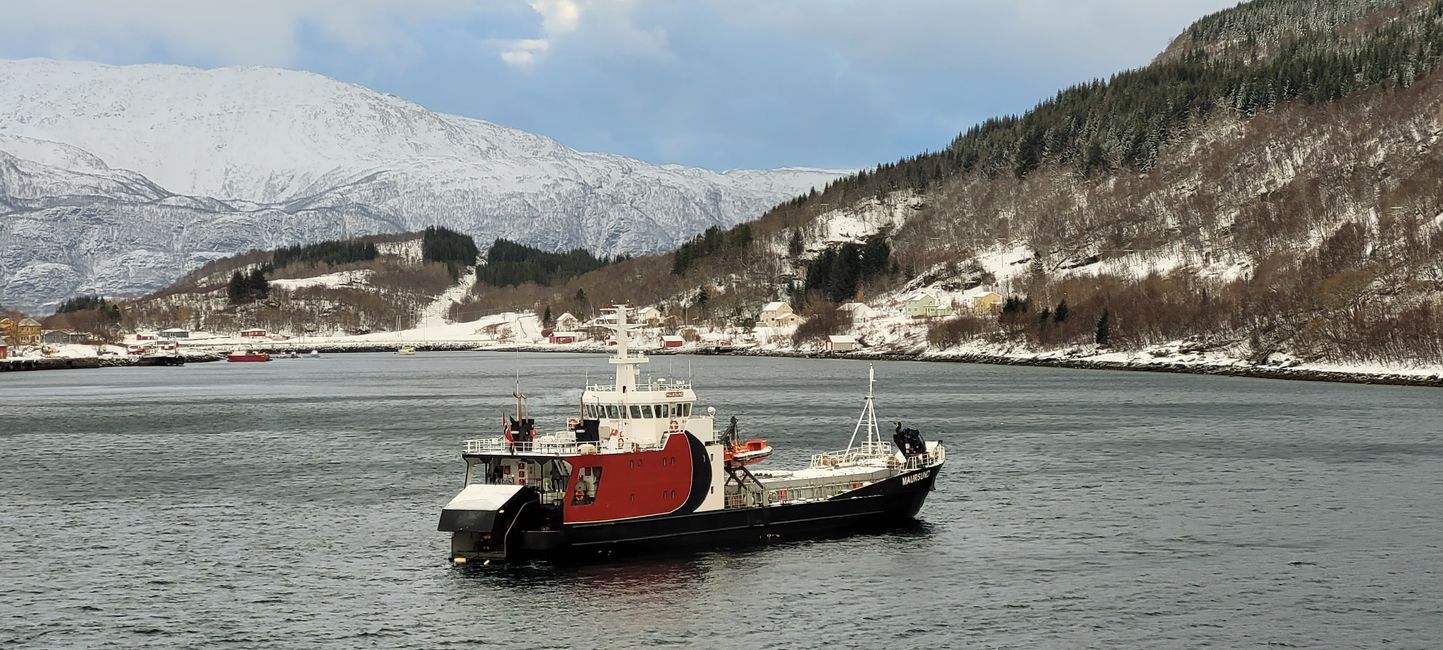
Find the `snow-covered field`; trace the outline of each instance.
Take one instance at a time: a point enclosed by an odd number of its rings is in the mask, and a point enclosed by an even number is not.
[[[270,281],[270,286],[281,289],[292,290],[315,287],[332,288],[369,286],[369,280],[374,271],[368,270],[353,270],[295,279],[279,279]]]

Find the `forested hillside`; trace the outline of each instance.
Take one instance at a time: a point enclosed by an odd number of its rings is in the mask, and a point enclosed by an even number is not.
[[[163,291],[119,304],[119,312],[128,329],[177,326],[231,333],[249,326],[296,334],[354,332],[414,327],[425,308],[477,263],[478,249],[471,237],[437,226],[421,232],[356,238],[280,248],[272,251],[252,251],[210,263]]]
[[[1230,346],[1259,361],[1277,351],[1328,362],[1443,360],[1443,331],[1439,323],[1443,249],[1443,154],[1437,147],[1443,131],[1443,2],[1392,0],[1258,0],[1202,19],[1180,36],[1151,65],[1066,89],[1022,115],[994,118],[967,130],[942,148],[869,169],[777,207],[756,222],[702,236],[670,255],[638,258],[603,268],[560,286],[524,285],[511,289],[478,291],[477,302],[497,309],[555,304],[571,309],[614,301],[684,306],[709,316],[746,318],[766,300],[785,297],[804,309],[860,295],[863,299],[931,286],[987,285],[1014,299],[1011,310],[997,317],[966,318],[934,326],[933,345],[950,346],[973,340],[1009,345],[1138,347],[1187,339],[1200,346]],[[844,290],[818,283],[816,267],[878,237],[887,245],[888,264],[874,265]]]

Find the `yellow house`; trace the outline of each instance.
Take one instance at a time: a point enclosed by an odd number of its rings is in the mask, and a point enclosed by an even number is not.
[[[1005,300],[1003,296],[995,292],[987,291],[971,298],[971,308],[975,315],[989,315],[1001,313]]]
[[[41,341],[42,331],[40,323],[30,318],[25,318],[20,320],[16,329],[17,345],[39,345]]]

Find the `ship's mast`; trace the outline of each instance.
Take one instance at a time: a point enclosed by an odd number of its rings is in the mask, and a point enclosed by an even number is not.
[[[620,392],[633,392],[636,386],[637,366],[648,362],[647,356],[639,352],[633,354],[630,350],[630,333],[638,328],[639,324],[629,323],[627,319],[629,308],[624,304],[618,304],[611,310],[615,315],[615,323],[606,327],[613,331],[617,346],[616,351],[608,361],[616,366],[615,389]]]
[[[848,445],[847,452],[852,451],[859,433],[865,428],[866,433],[860,451],[865,452],[878,452],[885,451],[877,425],[874,408],[874,387],[875,381],[873,365],[869,364],[869,380],[868,389],[864,399],[864,406]]]

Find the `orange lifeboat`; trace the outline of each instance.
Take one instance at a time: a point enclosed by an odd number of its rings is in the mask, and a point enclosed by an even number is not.
[[[754,439],[743,442],[737,442],[725,448],[724,459],[728,465],[737,466],[745,466],[761,462],[771,455],[772,449],[765,440]]]

